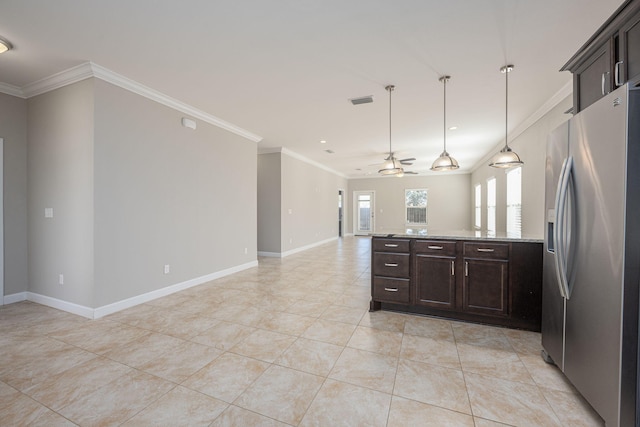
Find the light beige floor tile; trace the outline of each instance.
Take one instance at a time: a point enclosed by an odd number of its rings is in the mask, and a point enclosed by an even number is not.
[[[539,354],[535,355],[522,355],[521,353],[520,358],[523,363],[529,372],[534,381],[538,386],[561,391],[572,393],[574,392],[574,388],[569,381],[557,366],[545,362]]]
[[[468,323],[456,322],[451,322],[456,342],[481,347],[493,348],[508,351],[514,351],[502,328],[493,327]]]
[[[228,407],[227,403],[207,396],[195,391],[182,387],[178,386],[154,402],[132,418],[127,421],[123,426],[140,427],[170,426],[174,427],[185,426],[183,427],[199,426],[206,427]]]
[[[474,427],[474,422],[472,417],[468,415],[419,402],[395,396],[392,399],[387,427],[406,427],[410,426],[431,427]]]
[[[114,381],[89,394],[84,396],[58,411],[63,416],[80,425],[87,426],[116,425],[124,422],[174,387],[175,385],[159,378],[142,372],[134,372],[122,376]]]
[[[384,427],[388,417],[391,395],[353,385],[327,379],[310,406],[300,425],[302,427],[323,427],[327,426],[338,427],[366,426],[377,427]]]
[[[279,366],[272,366],[250,386],[234,402],[233,404],[280,421],[294,425],[298,424],[324,381],[322,377]]]
[[[47,407],[35,401],[29,397],[21,393],[18,394],[12,397],[11,402],[0,410],[0,425],[13,426],[26,426],[33,422],[43,415],[50,411]]]
[[[147,330],[135,327],[125,324],[119,324],[114,327],[104,334],[97,335],[89,337],[80,343],[78,344],[74,344],[88,351],[101,355],[116,347],[122,346],[148,335],[148,331]]]
[[[269,364],[264,362],[231,353],[225,353],[183,382],[183,386],[206,394],[220,400],[231,403],[268,368]]]
[[[362,326],[358,326],[351,337],[347,345],[349,347],[382,354],[390,356],[397,357],[400,352],[403,333],[386,331]]]
[[[253,332],[256,330],[255,328],[228,322],[221,321],[190,340],[192,341],[212,347],[225,351],[228,350],[243,340]]]
[[[466,414],[471,414],[471,409],[463,375],[461,371],[408,360],[400,359],[393,394],[402,397],[441,407]]]
[[[50,335],[51,337],[72,345],[92,351],[96,349],[95,344],[99,345],[104,340],[114,339],[110,331],[115,328],[122,328],[122,325],[118,322],[101,319],[85,323],[80,327],[73,327],[67,330],[59,331]]]
[[[338,358],[343,351],[343,347],[319,341],[311,340],[303,338],[299,338],[274,362],[279,365],[322,376],[327,376],[333,367]]]
[[[288,307],[285,311],[289,313],[307,316],[317,318],[325,311],[330,304],[325,302],[316,301],[301,299],[295,302]]]
[[[374,312],[366,312],[360,322],[360,326],[364,326],[377,329],[393,332],[404,332],[405,322],[407,320],[408,316],[401,314],[378,310]]]
[[[558,426],[562,425],[540,391],[537,386],[523,383],[482,376],[466,372],[465,376],[469,397],[474,415],[479,417],[504,423],[526,427],[531,426]]]
[[[506,424],[496,422],[491,420],[487,420],[482,418],[476,417],[474,417],[475,427],[514,427],[514,426]]]
[[[446,320],[417,316],[409,316],[405,322],[404,333],[406,334],[424,337],[439,340],[443,340],[454,341],[454,335],[451,323]]]
[[[401,358],[427,363],[460,370],[461,366],[456,345],[453,341],[433,339],[420,336],[405,334],[402,341],[402,345],[400,355]]]
[[[325,342],[341,346],[345,346],[351,337],[357,326],[328,320],[318,319],[302,334],[302,337]]]
[[[72,403],[82,397],[115,380],[124,375],[132,372],[132,368],[111,360],[101,357],[96,357],[56,375],[50,377],[38,384],[25,390],[25,393],[52,409],[57,410]]]
[[[328,320],[355,325],[359,323],[366,312],[365,308],[360,310],[336,305],[331,305],[324,311],[320,317],[322,319]]]
[[[29,423],[29,427],[76,427],[77,425],[63,417],[57,413],[48,409],[47,411],[39,415],[36,419]]]
[[[245,356],[261,360],[270,363],[274,362],[296,339],[296,337],[275,332],[258,329],[251,334],[241,342],[230,349],[231,352]]]
[[[268,312],[262,319],[261,323],[259,325],[260,328],[270,330],[272,331],[295,336],[299,336],[316,320],[312,317],[308,317],[289,313],[279,312]]]
[[[176,350],[186,343],[186,341],[166,335],[153,332],[149,332],[147,335],[105,353],[104,356],[115,361],[134,367],[139,367],[165,353],[172,352]]]
[[[12,405],[14,400],[18,399],[22,393],[7,384],[0,382],[0,412],[6,407]]]
[[[511,350],[505,350],[459,343],[457,347],[463,371],[470,372],[482,375],[505,379],[511,381],[516,381],[525,383],[534,384],[530,374],[516,353]]]
[[[396,373],[397,363],[397,358],[355,349],[345,348],[342,354],[336,363],[329,376],[329,378],[372,389],[386,393],[392,393]]]
[[[555,413],[558,417],[563,427],[604,427],[604,421],[585,400],[581,395],[571,392],[566,392],[548,389],[541,389],[547,401],[553,409]]]
[[[173,312],[172,318],[168,324],[160,329],[159,332],[164,334],[183,339],[189,339],[210,328],[219,322],[217,320],[210,317],[205,317],[198,314],[183,312]]]
[[[231,404],[209,427],[238,427],[242,426],[263,427],[288,427],[289,425],[244,409],[238,407]]]
[[[342,294],[335,300],[333,304],[362,310],[363,309],[368,310],[371,297],[370,295],[350,295]]]
[[[175,350],[165,353],[141,365],[139,369],[149,373],[176,383],[180,383],[200,369],[207,365],[213,360],[222,354],[222,351],[208,346],[191,342],[186,342]]]
[[[534,356],[540,356],[542,348],[541,339],[541,334],[537,332],[526,331],[511,329],[504,329],[503,332],[516,352],[520,354]]]

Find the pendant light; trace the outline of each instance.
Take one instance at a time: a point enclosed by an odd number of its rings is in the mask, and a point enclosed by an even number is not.
[[[443,83],[444,91],[444,102],[443,109],[444,113],[443,142],[444,147],[443,151],[437,159],[433,163],[430,170],[437,171],[445,171],[454,170],[459,168],[458,162],[454,158],[450,156],[446,149],[446,135],[447,131],[446,122],[446,83],[450,80],[450,76],[445,75],[439,78],[439,81]]]
[[[505,144],[504,148],[493,157],[489,166],[497,168],[509,168],[525,164],[520,158],[508,145],[508,75],[513,69],[515,65],[507,65],[500,68],[500,72],[505,74]]]
[[[389,176],[394,175],[400,177],[404,176],[404,170],[401,164],[397,161],[393,155],[392,147],[391,118],[391,94],[395,87],[394,85],[389,85],[384,88],[389,92],[389,158],[383,168],[378,171],[381,175]]]

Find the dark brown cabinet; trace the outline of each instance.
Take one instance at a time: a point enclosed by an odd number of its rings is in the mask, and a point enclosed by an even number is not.
[[[456,255],[456,246],[454,242],[426,241],[418,240],[415,244],[415,304],[430,307],[446,310],[452,310],[456,308],[456,277],[455,273]]]
[[[383,308],[539,331],[541,318],[542,259],[542,242],[505,242],[470,240],[420,239],[416,238],[396,239],[372,237],[372,298],[370,307],[372,311]]]
[[[566,64],[562,67],[561,71],[569,70],[573,75],[574,81],[574,113],[581,111],[605,95],[628,82],[635,86],[640,84],[640,0],[627,0],[596,32]]]

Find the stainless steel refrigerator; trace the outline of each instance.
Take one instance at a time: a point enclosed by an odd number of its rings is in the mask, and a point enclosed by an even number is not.
[[[550,135],[547,146],[545,207],[546,223],[544,259],[542,330],[543,357],[555,363],[605,421],[608,427],[640,425],[638,414],[638,320],[640,273],[640,90],[624,85],[574,116]]]

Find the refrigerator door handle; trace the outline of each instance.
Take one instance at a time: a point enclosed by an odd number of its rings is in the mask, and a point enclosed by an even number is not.
[[[567,260],[568,256],[567,251],[568,246],[567,237],[568,237],[566,229],[567,222],[566,205],[572,171],[573,159],[571,156],[564,160],[556,197],[556,213],[554,233],[553,237],[556,248],[555,260],[556,272],[561,295],[568,300],[570,296],[567,269]]]

